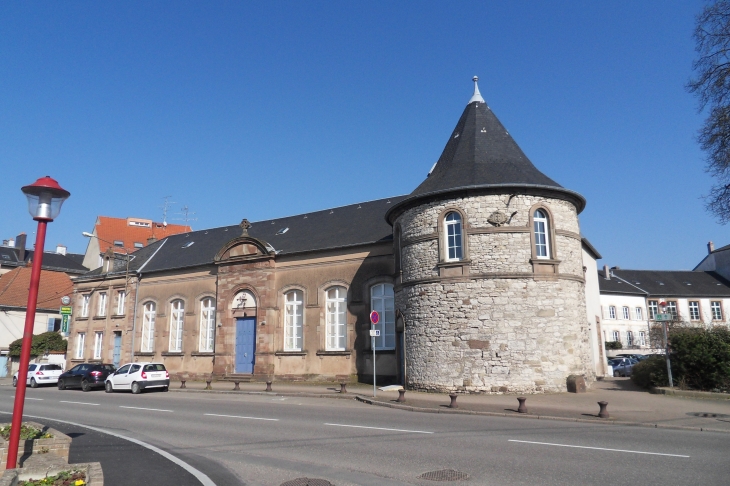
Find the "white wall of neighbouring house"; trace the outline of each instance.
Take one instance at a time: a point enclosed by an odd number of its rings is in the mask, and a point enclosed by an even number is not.
[[[603,336],[601,330],[602,326],[600,293],[599,288],[597,268],[597,262],[592,253],[586,250],[585,245],[582,250],[582,258],[585,271],[585,280],[586,306],[587,320],[590,327],[591,345],[594,369],[597,376],[607,376],[608,369]]]

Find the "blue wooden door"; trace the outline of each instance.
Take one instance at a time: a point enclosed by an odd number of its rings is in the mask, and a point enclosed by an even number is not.
[[[115,333],[114,336],[113,362],[114,368],[119,367],[120,362],[121,350],[121,333]]]
[[[236,340],[235,373],[243,373],[252,374],[254,365],[255,341],[255,325],[256,321],[255,317],[236,318]]]

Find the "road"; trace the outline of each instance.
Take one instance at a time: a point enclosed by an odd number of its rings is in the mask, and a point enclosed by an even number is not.
[[[580,485],[618,485],[727,484],[730,476],[730,434],[602,425],[558,421],[461,415],[416,413],[366,405],[353,400],[249,395],[150,392],[139,395],[41,388],[28,390],[25,415],[89,425],[151,444],[191,464],[219,485],[236,484],[277,485],[300,477],[323,478],[337,485],[434,484],[419,478],[420,474],[449,468],[469,475],[469,484]],[[12,412],[14,388],[0,386],[0,412]],[[172,478],[154,484],[182,486],[181,482]]]

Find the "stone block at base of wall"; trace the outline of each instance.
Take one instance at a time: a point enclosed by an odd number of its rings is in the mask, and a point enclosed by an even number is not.
[[[567,379],[567,391],[571,393],[586,393],[587,390],[585,378],[579,375],[570,375]]]

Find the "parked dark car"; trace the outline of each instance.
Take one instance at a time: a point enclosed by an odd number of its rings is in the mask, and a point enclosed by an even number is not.
[[[86,392],[94,388],[103,388],[107,376],[115,371],[115,367],[110,364],[87,363],[77,365],[60,375],[58,379],[58,389],[63,390],[67,388],[80,388]]]

